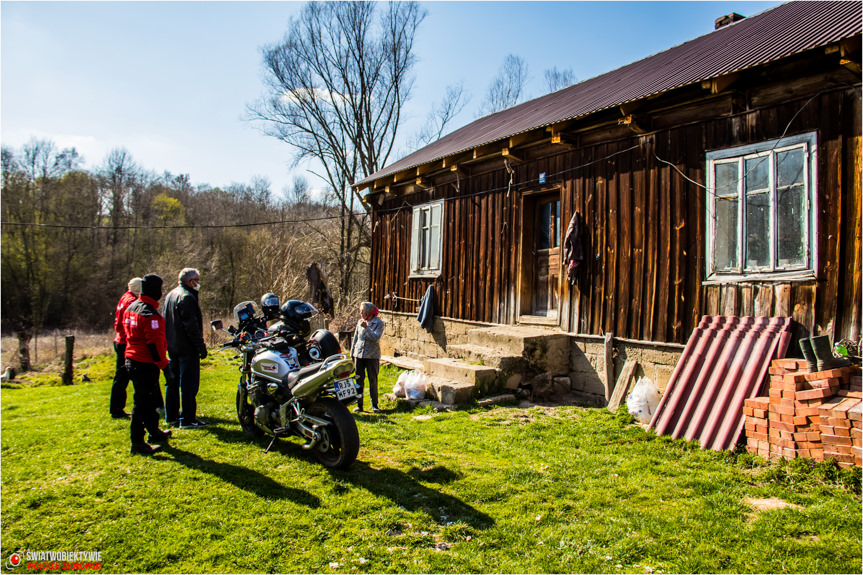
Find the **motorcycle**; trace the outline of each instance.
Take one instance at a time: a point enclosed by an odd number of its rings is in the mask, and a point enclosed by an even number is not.
[[[278,438],[296,436],[304,440],[303,448],[312,452],[325,467],[339,469],[347,468],[355,461],[359,448],[359,436],[356,424],[347,407],[358,399],[358,388],[352,376],[354,363],[343,354],[336,338],[327,330],[318,330],[310,335],[309,318],[318,313],[312,305],[298,300],[290,300],[279,308],[276,296],[267,293],[262,300],[263,313],[259,313],[256,303],[248,300],[235,306],[233,314],[238,327],[230,326],[225,330],[221,320],[211,321],[211,329],[229,334],[233,338],[220,349],[236,348],[240,353],[234,357],[242,360],[236,398],[237,415],[243,431],[253,437],[272,436],[267,453]],[[268,320],[277,318],[281,321],[272,326],[267,326]]]

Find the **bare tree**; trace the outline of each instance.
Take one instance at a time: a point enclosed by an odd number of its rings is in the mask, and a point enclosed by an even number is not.
[[[401,120],[402,108],[410,96],[413,83],[412,71],[415,61],[413,50],[415,32],[426,14],[416,1],[386,3],[364,2],[308,2],[297,18],[291,18],[286,36],[281,42],[263,47],[263,69],[266,92],[264,97],[248,107],[248,117],[260,124],[264,132],[296,148],[295,165],[304,160],[313,160],[323,171],[316,174],[328,184],[340,206],[341,222],[339,253],[340,287],[345,289],[350,285],[359,252],[371,240],[366,218],[354,214],[361,205],[361,197],[350,188],[353,183],[383,167],[390,156]]]
[[[425,124],[409,143],[409,147],[413,149],[419,148],[429,144],[439,139],[446,133],[446,129],[450,123],[465,107],[470,100],[470,96],[464,89],[463,82],[447,86],[445,97],[441,102],[435,105],[427,117]]]
[[[524,91],[528,78],[528,66],[525,60],[518,56],[509,54],[505,59],[497,75],[492,81],[489,86],[484,100],[479,111],[480,116],[487,115],[507,109],[521,102],[524,97]]]
[[[311,199],[309,186],[307,180],[301,176],[294,176],[292,186],[288,192],[287,199],[290,204],[297,207],[307,205]]]
[[[544,77],[546,84],[547,93],[554,92],[572,85],[577,81],[577,80],[571,67],[564,70],[559,70],[555,67],[544,71]]]

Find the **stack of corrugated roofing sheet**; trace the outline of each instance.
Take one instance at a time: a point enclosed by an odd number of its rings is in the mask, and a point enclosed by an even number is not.
[[[746,399],[757,396],[773,359],[784,357],[790,338],[790,318],[765,318],[722,316],[704,316],[692,334],[674,371],[665,393],[649,425],[657,434],[700,441],[702,448],[719,450],[733,448],[744,424],[743,405]]]

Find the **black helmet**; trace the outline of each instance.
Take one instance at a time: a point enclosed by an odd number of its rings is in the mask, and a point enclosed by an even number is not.
[[[264,315],[265,319],[272,319],[278,317],[280,309],[280,304],[278,296],[271,292],[262,296],[261,301],[261,309]]]
[[[308,319],[318,313],[316,309],[308,303],[298,300],[290,300],[281,307],[281,318],[286,329],[304,338],[311,332],[311,327]]]

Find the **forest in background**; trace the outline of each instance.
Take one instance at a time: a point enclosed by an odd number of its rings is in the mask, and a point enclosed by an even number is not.
[[[130,278],[156,272],[165,280],[164,293],[176,286],[178,273],[184,267],[197,267],[201,274],[200,304],[205,317],[229,317],[234,305],[245,300],[259,301],[262,294],[272,291],[282,299],[310,299],[306,269],[316,262],[326,274],[335,305],[338,329],[340,310],[348,314],[367,292],[368,248],[358,249],[349,268],[353,273],[346,284],[339,275],[340,207],[312,200],[305,180],[297,179],[286,197],[275,196],[265,178],[221,188],[192,184],[188,175],[158,174],[140,169],[126,150],[113,149],[97,169],[85,170],[75,149],[58,150],[51,141],[32,140],[20,149],[2,148],[2,269],[0,273],[3,333],[14,332],[23,344],[40,331],[55,329],[111,330],[115,306]]]

